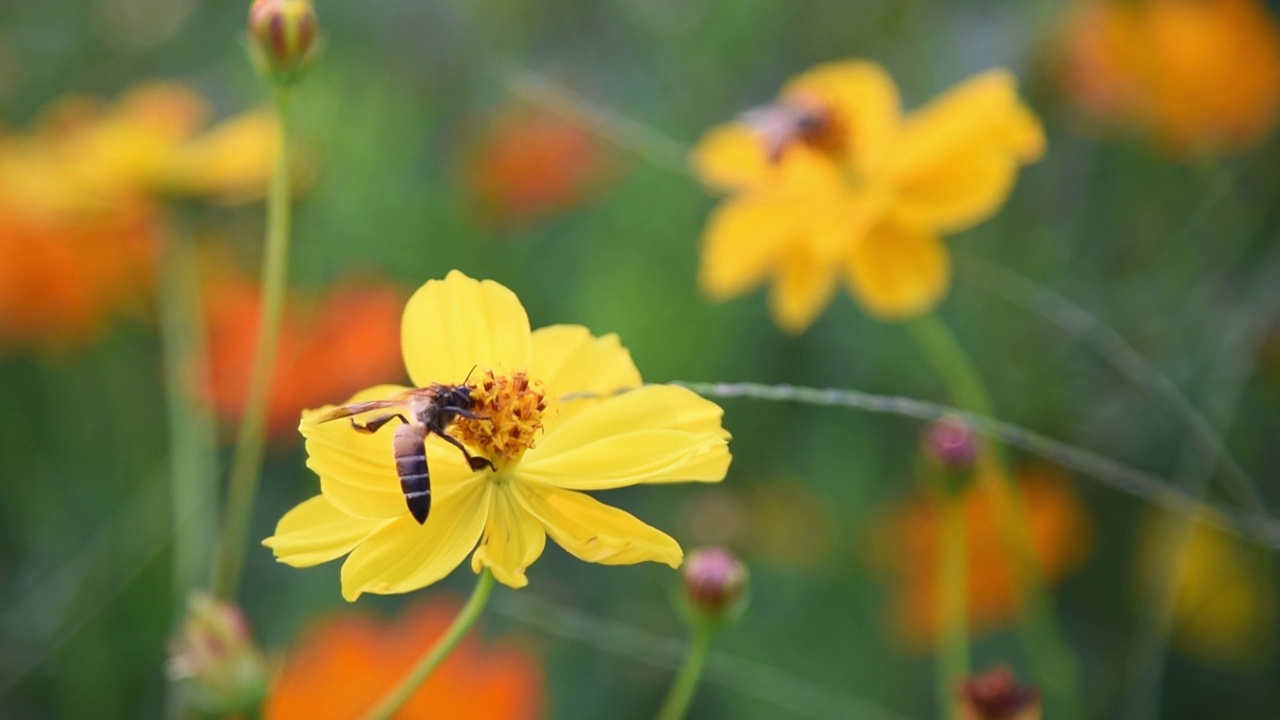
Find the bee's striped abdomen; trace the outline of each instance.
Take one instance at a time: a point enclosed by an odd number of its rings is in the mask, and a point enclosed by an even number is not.
[[[397,472],[408,508],[415,519],[420,524],[424,523],[430,511],[431,501],[430,478],[425,449],[425,438],[428,431],[423,425],[406,424],[397,427],[393,439],[393,451]]]

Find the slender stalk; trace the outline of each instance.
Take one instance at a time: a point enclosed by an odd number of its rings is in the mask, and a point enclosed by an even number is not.
[[[187,223],[181,218],[165,244],[157,286],[162,358],[166,382],[167,421],[170,446],[171,519],[173,536],[172,601],[176,617],[181,617],[188,593],[198,585],[209,564],[215,536],[217,469],[216,430],[211,414],[194,396],[196,389],[203,386],[207,378],[204,321],[199,288],[198,261]]]
[[[685,717],[699,684],[708,655],[714,631],[713,624],[704,620],[695,620],[692,624],[693,629],[692,638],[680,669],[657,716],[657,720],[680,720]]]
[[[1066,718],[1082,718],[1086,716],[1081,701],[1077,661],[1061,634],[1050,600],[1036,562],[1027,517],[1019,489],[1008,471],[1004,448],[989,437],[983,437],[979,460],[979,482],[991,477],[998,478],[991,486],[995,500],[998,532],[1019,584],[1027,594],[1021,610],[1020,635],[1032,662],[1038,682],[1055,702],[1059,714]],[[983,382],[963,348],[942,320],[935,315],[928,315],[912,321],[908,326],[917,343],[939,371],[958,405],[978,415],[992,417],[991,402]]]
[[[444,635],[391,690],[382,697],[369,712],[363,716],[363,720],[388,720],[401,708],[461,641],[480,616],[487,602],[494,584],[494,578],[490,570],[484,569],[469,599]]]
[[[967,610],[966,541],[966,523],[962,491],[944,488],[942,492],[942,523],[937,567],[938,623],[942,643],[937,665],[938,718],[952,717],[957,709],[956,692],[960,684],[970,673],[969,643]]]
[[[291,218],[289,124],[289,90],[283,86],[276,86],[276,104],[280,125],[280,144],[268,192],[267,227],[261,284],[262,288],[261,316],[249,387],[230,474],[227,502],[214,570],[214,590],[217,595],[229,598],[235,595],[243,566],[252,514],[265,446],[265,423],[286,290]]]

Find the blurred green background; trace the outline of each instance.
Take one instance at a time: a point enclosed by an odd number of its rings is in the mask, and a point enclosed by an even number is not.
[[[696,290],[697,240],[714,199],[670,164],[672,147],[647,142],[650,157],[600,136],[607,177],[577,205],[516,223],[494,223],[463,182],[489,117],[522,104],[511,68],[528,68],[685,145],[745,107],[767,102],[788,77],[829,58],[866,57],[889,68],[911,109],[980,69],[1011,66],[1048,131],[1049,154],[1023,172],[1011,199],[996,219],[949,239],[958,259],[952,292],[941,310],[989,383],[998,416],[1171,478],[1203,464],[1181,418],[1062,328],[1002,297],[1018,290],[985,263],[995,262],[1062,294],[1126,338],[1202,407],[1273,508],[1279,506],[1280,360],[1265,344],[1280,313],[1280,154],[1273,140],[1229,159],[1169,159],[1139,135],[1101,137],[1084,125],[1054,82],[1051,54],[1062,4],[967,1],[781,2],[776,0],[320,1],[324,53],[298,92],[298,129],[320,172],[297,206],[291,281],[318,289],[356,268],[412,288],[453,268],[504,283],[523,299],[534,327],[566,321],[621,335],[647,380],[744,380],[842,387],[946,401],[945,388],[902,328],[870,320],[843,292],[809,332],[792,338],[774,329],[760,294],[713,306]],[[0,717],[132,718],[162,715],[164,647],[176,624],[170,581],[164,389],[153,322],[121,319],[103,340],[56,356],[15,350],[0,359]],[[715,537],[707,496],[740,498],[783,482],[802,485],[824,517],[783,526],[784,535],[816,535],[803,563],[739,546],[753,573],[751,608],[715,647],[834,696],[801,709],[780,693],[766,703],[732,669],[704,683],[693,718],[863,717],[852,697],[906,718],[934,715],[932,659],[899,649],[888,630],[885,585],[863,560],[877,510],[910,492],[918,462],[919,422],[842,410],[724,400],[735,460],[722,489],[690,486],[610,492],[608,499],[689,543]],[[111,99],[141,79],[173,78],[196,88],[224,115],[259,105],[266,97],[243,52],[244,2],[177,0],[10,1],[0,5],[0,123],[21,131],[47,103],[73,91]],[[582,564],[550,546],[521,592],[499,589],[484,632],[531,636],[543,658],[552,718],[650,718],[671,678],[628,639],[611,653],[522,620],[542,607],[524,595],[673,638],[683,633],[668,600],[678,578],[663,567],[606,568]],[[1079,658],[1091,716],[1136,717],[1134,652],[1144,608],[1134,600],[1135,548],[1148,503],[1081,477],[1074,479],[1093,527],[1092,554],[1054,592],[1060,621]],[[1165,668],[1158,717],[1280,717],[1280,670],[1273,627],[1254,639],[1268,649],[1259,661],[1226,665],[1172,652]],[[274,563],[269,550],[252,547],[241,597],[264,646],[282,650],[317,612],[341,607],[337,562],[300,572]],[[300,444],[275,444],[268,456],[252,536],[266,537],[282,513],[315,490]],[[262,210],[251,206],[204,214],[254,262]],[[975,639],[975,667],[1007,662],[1025,677],[1030,671],[1014,630]],[[364,597],[359,608],[392,616],[410,597]],[[468,592],[472,575],[462,570],[425,593]],[[792,683],[797,696],[826,698]]]

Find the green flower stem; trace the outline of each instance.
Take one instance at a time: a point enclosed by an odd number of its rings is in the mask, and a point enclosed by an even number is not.
[[[1006,552],[1010,558],[1020,585],[1026,593],[1019,630],[1034,668],[1037,681],[1050,699],[1054,700],[1059,716],[1071,719],[1086,717],[1080,695],[1077,661],[1060,632],[1044,582],[1036,562],[1027,518],[1020,491],[1007,467],[1008,463],[1003,447],[985,435],[981,441],[978,480],[994,475],[1000,479],[993,486],[996,504],[997,528]],[[992,409],[988,393],[969,357],[945,323],[935,315],[927,315],[911,321],[907,326],[924,353],[928,356],[947,384],[957,405],[978,415],[992,417]]]
[[[692,638],[682,665],[657,716],[657,720],[680,720],[685,717],[696,691],[706,662],[715,628],[713,623],[705,619],[695,618],[692,623]]]
[[[231,469],[227,502],[214,570],[214,592],[221,597],[230,598],[235,595],[242,571],[254,502],[265,448],[265,425],[272,376],[275,368],[277,348],[286,290],[291,218],[289,124],[289,90],[283,86],[276,86],[276,104],[280,125],[280,143],[268,193],[267,227],[262,276],[262,298],[260,324],[247,397]]]
[[[938,606],[941,649],[937,664],[938,718],[951,718],[957,709],[956,696],[958,686],[970,673],[970,654],[967,610],[966,539],[966,524],[962,492],[951,488],[942,488],[942,522],[937,570]]]
[[[197,254],[185,218],[180,214],[165,245],[157,285],[157,301],[166,389],[168,435],[170,446],[171,517],[173,536],[173,604],[178,617],[184,612],[187,594],[200,584],[208,566],[216,530],[211,504],[216,508],[217,466],[217,442],[214,422],[209,412],[193,395],[207,380],[204,322],[199,286]]]
[[[436,643],[399,682],[394,688],[384,695],[370,711],[364,715],[363,720],[388,720],[399,710],[458,645],[481,615],[493,588],[494,578],[490,570],[484,569],[469,599],[446,633]]]

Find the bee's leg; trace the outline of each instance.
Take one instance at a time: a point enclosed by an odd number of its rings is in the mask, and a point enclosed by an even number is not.
[[[463,443],[456,438],[446,433],[438,433],[442,438],[462,451],[462,452],[467,459],[472,470],[478,470],[486,468],[492,469],[496,469],[492,462],[486,458],[473,456],[468,450]]]
[[[353,417],[351,420],[351,425],[356,431],[367,434],[375,433],[383,426],[393,419],[399,419],[403,424],[408,424],[408,420],[402,414],[396,413],[380,416],[369,420],[363,425],[359,424]]]
[[[479,420],[490,420],[489,416],[483,416],[477,415],[468,410],[456,407],[451,406],[444,408],[444,410],[454,414],[468,419]]]

